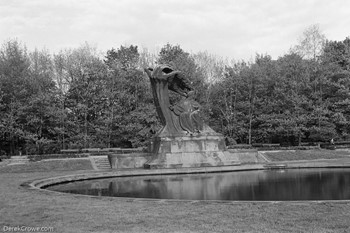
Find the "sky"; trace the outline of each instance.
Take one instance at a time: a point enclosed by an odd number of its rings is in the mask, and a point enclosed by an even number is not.
[[[254,58],[256,53],[272,55],[273,60],[287,53],[292,46],[297,44],[304,30],[314,24],[318,24],[321,32],[325,34],[327,39],[341,41],[350,36],[350,0],[345,0],[0,0],[0,44],[12,39],[16,39],[26,45],[29,50],[45,48],[52,53],[58,53],[61,49],[76,48],[87,42],[103,53],[112,48],[116,49],[122,46],[137,45],[141,48],[146,48],[150,51],[156,52],[167,43],[174,45],[180,45],[185,51],[193,53],[204,51],[219,57],[237,60],[248,60]]]

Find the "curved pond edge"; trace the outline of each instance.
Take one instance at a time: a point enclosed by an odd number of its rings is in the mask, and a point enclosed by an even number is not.
[[[107,178],[127,177],[138,176],[176,175],[187,174],[212,173],[231,172],[277,169],[293,169],[316,168],[350,168],[350,159],[331,159],[324,159],[326,160],[308,161],[293,161],[263,164],[250,164],[234,166],[210,167],[189,168],[169,169],[157,169],[151,170],[143,169],[123,170],[119,170],[103,172],[91,172],[87,173],[66,175],[28,181],[21,184],[21,186],[30,189],[47,192],[72,196],[73,195],[95,198],[120,199],[128,201],[143,201],[162,202],[166,201],[173,202],[187,202],[196,203],[200,202],[217,203],[222,203],[265,202],[271,203],[290,202],[317,202],[321,203],[326,202],[350,202],[350,200],[311,200],[289,201],[242,201],[220,200],[191,200],[169,199],[134,198],[126,197],[121,197],[95,196],[79,194],[73,194],[49,190],[45,189],[46,187],[71,182]]]

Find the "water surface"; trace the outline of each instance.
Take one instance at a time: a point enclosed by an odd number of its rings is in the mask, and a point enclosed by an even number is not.
[[[46,188],[52,190],[69,193],[102,196],[167,199],[202,200],[266,200],[270,201],[293,200],[350,200],[350,168],[340,168],[338,169],[298,169],[247,171],[237,172],[178,175],[127,177],[88,180],[56,185]]]

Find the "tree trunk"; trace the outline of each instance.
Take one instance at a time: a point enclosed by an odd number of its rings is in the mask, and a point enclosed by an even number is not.
[[[112,147],[111,146],[111,142],[112,128],[113,121],[114,115],[114,107],[112,103],[111,112],[110,121],[108,129],[108,148]]]
[[[10,154],[11,156],[14,155],[15,142],[14,141],[14,136],[11,132],[10,134]]]
[[[248,138],[248,144],[251,145],[252,143],[252,137],[251,133],[252,129],[252,114],[250,109],[249,118],[249,123]]]
[[[88,131],[88,127],[87,114],[87,110],[85,110],[84,117],[84,147],[87,148],[89,147],[87,141]]]
[[[249,100],[250,104],[249,109],[249,122],[248,139],[248,144],[251,145],[252,143],[252,122],[253,110],[254,98],[253,93],[254,95],[253,90],[254,86],[253,85],[253,81],[252,79],[250,84]]]

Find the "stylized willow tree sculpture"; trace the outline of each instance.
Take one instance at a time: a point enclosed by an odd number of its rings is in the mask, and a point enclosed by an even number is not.
[[[152,144],[151,157],[145,162],[144,167],[152,169],[165,168],[197,167],[206,166],[216,166],[233,165],[238,164],[237,157],[231,155],[226,149],[225,143],[223,135],[217,133],[204,123],[201,116],[201,106],[194,99],[194,91],[185,75],[181,72],[175,70],[169,66],[165,65],[159,65],[153,69],[151,68],[145,69],[150,79],[155,105],[163,127],[157,134],[154,139]],[[169,98],[169,90],[181,95],[183,99],[171,105]]]
[[[163,127],[158,134],[159,137],[166,136],[176,136],[195,135],[213,132],[208,126],[204,124],[201,115],[201,106],[194,99],[194,92],[188,80],[182,72],[176,71],[169,66],[165,65],[161,65],[153,69],[151,68],[145,69],[150,79],[155,105]],[[171,104],[169,98],[169,90],[170,90],[184,97],[182,100],[172,105]]]

